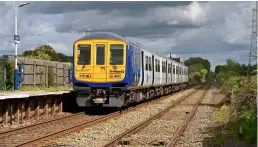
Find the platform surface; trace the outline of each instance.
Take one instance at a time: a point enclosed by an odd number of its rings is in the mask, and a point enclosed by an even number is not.
[[[54,95],[58,95],[62,94],[69,93],[74,90],[72,89],[67,89],[69,90],[56,91],[52,92],[41,90],[43,91],[0,91],[0,100],[5,99],[22,98],[26,98],[35,96]]]

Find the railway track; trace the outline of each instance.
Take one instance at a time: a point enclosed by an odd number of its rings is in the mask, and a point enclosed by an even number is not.
[[[194,92],[187,95],[171,103],[170,106],[161,111],[155,115],[146,120],[121,134],[114,138],[103,146],[104,147],[112,147],[118,145],[130,145],[130,142],[133,141],[132,136],[143,130],[143,129],[148,127],[153,121],[158,119],[160,118],[174,108],[187,99],[192,95],[198,91],[194,91]],[[187,115],[181,124],[179,124],[174,133],[169,135],[173,135],[172,137],[166,137],[168,136],[167,134],[165,139],[161,139],[158,141],[152,142],[148,144],[147,145],[148,145],[152,146],[153,145],[160,146],[173,147],[175,144],[178,138],[183,132],[185,128],[190,121],[193,116],[194,116],[199,105],[202,101],[206,94],[210,86],[209,84],[198,101],[190,111],[189,110],[185,111],[188,112]],[[147,144],[145,144],[137,143],[133,142],[132,145],[143,145],[143,146]],[[149,130],[154,129],[156,124],[145,130],[151,129]],[[153,135],[154,135],[154,133],[152,134],[148,134],[148,136]],[[143,137],[143,140],[146,141],[146,138]],[[135,136],[139,138],[142,136],[138,135],[140,136]],[[171,119],[170,122],[174,122]]]
[[[24,146],[28,147],[29,146],[33,146],[33,147],[38,145],[45,141],[57,138],[61,136],[67,135],[71,133],[82,129],[89,126],[102,122],[120,115],[121,114],[129,112],[139,108],[156,102],[157,101],[164,99],[169,96],[172,96],[170,95],[157,99],[156,99],[147,103],[140,104],[135,107],[131,107],[128,109],[124,111],[120,112],[119,111],[103,116],[93,116],[85,115],[85,113],[84,112],[71,115],[53,120],[48,121],[20,128],[14,129],[8,131],[2,132],[0,132],[0,146]],[[176,94],[177,93],[173,93],[172,95]]]

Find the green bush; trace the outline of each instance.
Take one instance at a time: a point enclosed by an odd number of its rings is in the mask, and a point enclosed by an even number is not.
[[[249,79],[248,77],[238,76],[231,76],[231,77],[227,79],[225,75],[219,75],[218,73],[217,78],[221,76],[222,82],[222,86],[221,86],[224,92],[230,94],[230,98],[231,102],[229,106],[228,105],[229,109],[226,109],[227,113],[226,113],[222,111],[221,112],[217,117],[218,120],[220,118],[222,113],[225,114],[231,114],[226,116],[227,117],[229,118],[225,119],[225,117],[225,115],[223,120],[227,120],[229,121],[220,121],[222,126],[227,126],[228,130],[228,135],[230,135],[236,143],[238,143],[242,142],[246,144],[256,143],[257,127],[257,119],[256,114],[257,110],[256,106],[257,88],[257,76],[253,76]],[[242,128],[242,137],[240,140],[239,135],[239,128]]]
[[[53,68],[49,67],[48,72],[48,87],[54,87],[55,85],[55,81],[54,83],[55,78],[55,74]]]
[[[6,86],[7,90],[13,90],[14,82],[14,67],[15,67],[13,62],[8,62],[6,65]]]

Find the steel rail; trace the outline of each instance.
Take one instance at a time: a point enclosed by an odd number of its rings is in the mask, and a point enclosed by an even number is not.
[[[68,128],[63,129],[63,130],[51,133],[45,136],[43,136],[27,141],[24,142],[17,145],[15,146],[34,146],[38,144],[39,142],[47,140],[51,138],[53,139],[61,134],[68,134],[79,130],[83,128],[85,128],[94,124],[100,123],[120,115],[124,113],[128,113],[129,112],[147,105],[149,105],[156,102],[164,99],[170,96],[177,94],[179,91],[171,94],[160,97],[156,99],[154,99],[146,103],[142,103],[138,105],[135,107],[130,107],[128,110],[120,112],[122,111],[120,111],[112,113],[96,119],[91,120],[75,126]],[[85,112],[81,112],[74,115],[71,115],[64,117],[52,120],[45,122],[43,122],[28,126],[6,131],[5,132],[1,132],[0,135],[1,137],[1,133],[4,134],[4,133],[13,132],[20,130],[25,130],[31,127],[39,126],[43,124],[45,124],[70,117],[77,116],[75,115],[80,115]],[[185,89],[186,90],[191,88],[195,86],[192,86]],[[182,92],[181,90],[180,92]]]
[[[210,86],[210,84],[202,95],[201,97],[195,105],[193,109],[189,115],[188,113],[188,115],[182,124],[182,125],[179,126],[176,131],[172,138],[171,138],[169,142],[166,146],[167,147],[174,147],[179,136],[183,135],[183,133],[189,123],[196,113],[199,106],[202,102],[207,93]]]
[[[114,138],[110,141],[104,145],[102,146],[105,147],[110,147],[114,146],[117,142],[118,141],[124,137],[125,136],[132,134],[145,127],[150,123],[153,122],[151,121],[160,117],[167,112],[172,108],[173,108],[192,95],[198,91],[199,90],[196,90],[192,92],[191,93],[186,95],[187,96],[183,96],[177,100],[172,102],[171,104],[170,102],[170,106],[169,106],[163,110],[154,115],[148,119],[137,125],[128,130]],[[202,87],[198,88],[199,89]]]

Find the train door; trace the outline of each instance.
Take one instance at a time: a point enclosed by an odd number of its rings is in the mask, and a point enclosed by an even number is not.
[[[152,86],[154,83],[155,78],[155,74],[154,61],[154,55],[152,55],[152,66],[151,64],[152,68]]]
[[[166,83],[168,83],[168,68],[167,64],[168,65],[166,60],[165,65],[165,69],[166,79]]]
[[[93,54],[94,60],[93,64],[94,82],[106,83],[107,81],[107,63],[108,47],[108,43],[106,42],[102,42],[94,41],[93,46]]]

